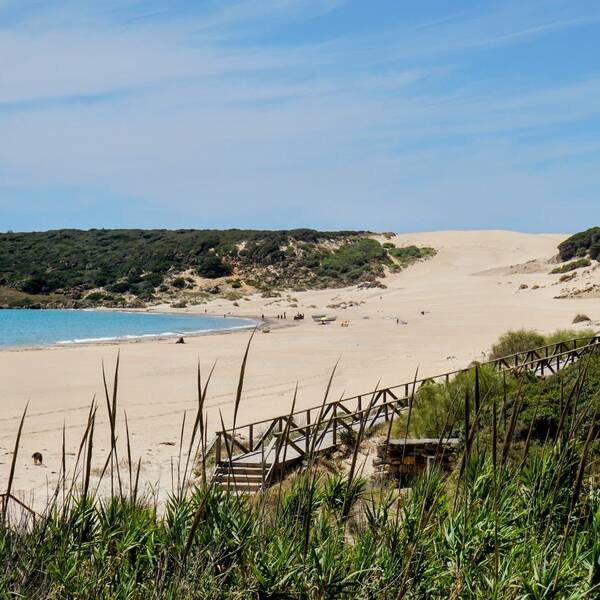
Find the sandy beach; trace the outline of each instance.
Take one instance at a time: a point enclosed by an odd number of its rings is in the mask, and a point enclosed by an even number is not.
[[[282,293],[281,299],[254,297],[235,306],[229,301],[217,300],[196,309],[203,312],[272,318],[286,311],[287,319],[267,333],[257,332],[252,343],[238,423],[288,412],[294,388],[298,384],[298,409],[320,403],[332,367],[339,360],[331,398],[368,391],[378,383],[390,385],[412,379],[417,368],[422,376],[464,367],[475,359],[481,360],[493,342],[508,329],[527,327],[544,332],[571,327],[576,313],[586,313],[597,323],[600,319],[600,301],[597,297],[556,299],[566,287],[600,282],[600,268],[568,284],[558,283],[559,276],[547,274],[553,266],[545,262],[556,254],[556,247],[567,235],[488,232],[441,232],[399,235],[391,241],[398,245],[430,245],[438,251],[437,257],[382,279],[387,289],[344,289]],[[101,374],[103,361],[111,380],[118,349],[121,359],[119,394],[120,444],[124,441],[123,412],[127,411],[135,461],[141,456],[143,482],[157,483],[168,491],[171,485],[171,460],[178,455],[178,443],[184,412],[191,419],[196,407],[196,367],[198,360],[205,375],[216,360],[216,366],[207,399],[209,433],[218,427],[220,410],[229,426],[242,355],[250,334],[246,331],[186,338],[186,345],[175,345],[172,338],[135,343],[74,346],[0,352],[0,478],[6,480],[19,419],[25,405],[29,404],[17,466],[14,488],[22,498],[40,507],[59,472],[63,423],[70,459],[77,450],[92,398],[99,401],[95,447],[99,469],[104,461],[110,444]],[[337,316],[339,321],[326,326],[317,325],[309,316],[318,312]],[[45,466],[33,466],[31,456],[36,450],[43,453]],[[305,321],[291,321],[297,310],[307,315]],[[339,327],[342,319],[350,320],[349,327]]]

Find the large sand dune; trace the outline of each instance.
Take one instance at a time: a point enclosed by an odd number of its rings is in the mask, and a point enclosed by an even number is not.
[[[245,391],[238,419],[239,423],[288,412],[295,384],[299,383],[298,408],[320,403],[330,371],[339,359],[331,397],[368,391],[378,383],[389,385],[412,379],[417,368],[423,376],[462,367],[482,355],[506,329],[528,327],[544,332],[569,327],[575,314],[582,312],[600,321],[600,301],[596,298],[554,299],[564,291],[556,275],[548,275],[550,259],[564,235],[549,234],[537,235],[498,231],[477,232],[439,232],[396,236],[394,244],[432,245],[439,252],[435,258],[383,279],[388,289],[347,289],[289,293],[297,300],[297,308],[290,307],[290,301],[255,297],[237,307],[226,301],[216,301],[207,307],[210,313],[273,317],[286,311],[289,318],[266,334],[256,333],[247,368]],[[59,469],[63,422],[66,427],[68,453],[76,452],[93,395],[100,399],[96,443],[98,468],[105,459],[109,441],[100,366],[103,360],[111,377],[118,348],[115,344],[0,352],[0,473],[5,482],[20,415],[29,401],[14,487],[28,499],[32,493],[39,507]],[[186,345],[175,345],[171,339],[122,344],[119,395],[120,416],[127,411],[135,459],[141,455],[143,481],[158,482],[168,490],[171,480],[171,459],[175,456],[184,411],[191,417],[196,405],[196,365],[199,360],[205,375],[214,361],[218,361],[207,401],[210,431],[218,427],[220,409],[229,425],[239,369],[249,332],[188,338]],[[351,321],[347,329],[336,323],[325,326],[316,325],[308,316],[323,311]],[[572,288],[600,282],[600,269],[567,283]],[[44,452],[45,467],[33,466],[31,456],[34,451]],[[298,310],[306,314],[307,320],[295,324],[290,317]],[[347,309],[326,307],[352,301],[358,304]]]

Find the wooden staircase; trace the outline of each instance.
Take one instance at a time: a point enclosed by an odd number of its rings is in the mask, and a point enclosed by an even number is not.
[[[230,463],[225,461],[218,464],[213,475],[213,483],[216,488],[231,491],[235,490],[246,493],[255,493],[262,489],[266,474],[272,465],[258,463],[234,462]]]
[[[470,367],[349,397],[320,406],[218,432],[204,457],[214,451],[216,466],[211,483],[220,489],[249,493],[255,493],[268,487],[289,467],[299,463],[308,456],[336,448],[345,440],[344,434],[352,434],[363,428],[367,430],[386,422],[406,409],[412,396],[423,385],[430,383],[448,383],[452,377],[475,367]],[[557,373],[567,366],[573,364],[587,354],[600,352],[600,336],[595,336],[588,340],[571,340],[530,350],[485,363],[498,372],[510,372],[517,375],[527,372],[543,377]],[[255,435],[260,428],[263,433]]]

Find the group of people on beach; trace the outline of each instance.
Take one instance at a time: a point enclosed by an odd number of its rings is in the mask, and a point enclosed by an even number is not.
[[[287,314],[288,313],[284,312],[280,314],[275,315],[278,320],[286,320],[287,318]],[[304,318],[304,313],[302,313],[298,312],[293,318],[295,320],[303,320]],[[263,320],[265,319],[265,315],[263,314],[262,313],[261,318]]]

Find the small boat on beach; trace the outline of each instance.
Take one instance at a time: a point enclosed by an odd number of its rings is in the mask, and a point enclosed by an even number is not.
[[[312,317],[314,321],[320,324],[327,324],[336,321],[337,317],[337,316],[318,315],[313,315]]]

